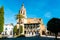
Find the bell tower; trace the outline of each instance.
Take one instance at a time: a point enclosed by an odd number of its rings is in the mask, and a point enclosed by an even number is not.
[[[23,3],[21,8],[20,13],[21,14],[26,18],[27,18],[26,14],[26,10],[24,6],[24,3]]]

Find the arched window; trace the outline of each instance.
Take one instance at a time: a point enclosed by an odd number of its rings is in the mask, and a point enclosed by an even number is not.
[[[42,31],[42,35],[45,35],[45,33],[46,32]]]
[[[26,31],[23,32],[26,34]]]
[[[25,15],[25,11],[23,11],[23,15]]]
[[[22,11],[21,12],[22,14]]]

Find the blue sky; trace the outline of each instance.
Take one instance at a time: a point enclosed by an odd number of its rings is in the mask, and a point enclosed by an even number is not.
[[[48,21],[49,20],[54,17],[59,18],[60,18],[60,0],[0,0],[0,8],[3,4],[4,8],[5,16],[4,14],[5,20],[5,24],[8,24],[13,23],[15,26],[16,22],[15,15],[18,14],[19,11],[23,2],[24,2],[24,5],[26,9],[28,19],[29,18],[42,18],[43,19],[43,23],[46,25]]]

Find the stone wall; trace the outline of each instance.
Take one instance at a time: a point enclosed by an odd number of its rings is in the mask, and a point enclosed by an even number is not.
[[[43,31],[46,35],[46,29],[44,25],[45,24],[40,24],[40,35],[43,35]]]

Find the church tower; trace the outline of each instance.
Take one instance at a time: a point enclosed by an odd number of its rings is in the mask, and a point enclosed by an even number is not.
[[[19,11],[20,14],[24,16],[24,18],[21,18],[19,22],[19,18],[17,21],[17,29],[19,29],[19,26],[21,25],[23,30],[21,34],[24,34],[24,24],[26,21],[27,16],[26,15],[26,10],[24,6],[24,3],[23,3],[20,10]],[[18,24],[20,23],[20,25]]]
[[[20,14],[21,14],[26,18],[27,18],[26,14],[26,10],[24,6],[24,4],[23,2],[21,9],[20,10]]]

